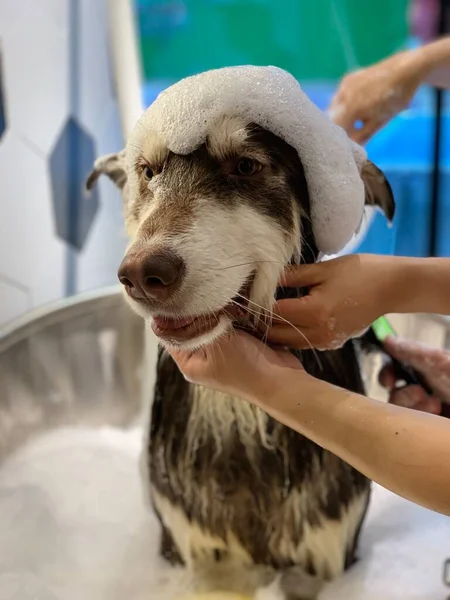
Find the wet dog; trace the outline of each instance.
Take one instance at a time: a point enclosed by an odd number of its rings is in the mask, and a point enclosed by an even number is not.
[[[318,253],[311,225],[311,202],[302,162],[292,146],[264,128],[232,114],[217,120],[204,143],[188,155],[173,154],[157,135],[142,131],[132,142],[139,149],[135,163],[126,167],[124,152],[99,159],[89,180],[90,187],[103,172],[122,189],[130,244],[118,273],[129,303],[143,317],[152,321],[153,330],[161,341],[148,447],[146,451],[152,504],[162,526],[161,553],[170,563],[186,565],[199,575],[199,589],[226,589],[249,593],[278,579],[286,599],[315,598],[323,582],[342,573],[355,559],[355,550],[369,498],[370,481],[343,461],[244,401],[187,383],[164,348],[170,345],[190,349],[212,343],[246,316],[251,320],[270,314],[280,276],[288,263],[315,262]],[[315,376],[358,393],[364,393],[355,343],[351,341],[335,351],[320,352],[320,366],[313,351],[297,352],[306,370]],[[360,172],[366,189],[366,204],[378,205],[390,219],[395,211],[391,190],[382,173],[368,160]]]

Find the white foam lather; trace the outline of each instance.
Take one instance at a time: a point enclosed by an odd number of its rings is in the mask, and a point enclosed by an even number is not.
[[[224,115],[239,116],[272,132],[296,149],[303,165],[311,199],[311,212],[313,231],[318,248],[322,253],[329,254],[339,252],[350,240],[360,226],[364,210],[364,186],[360,176],[360,170],[367,157],[363,148],[351,141],[343,130],[332,122],[329,117],[310,101],[295,78],[285,71],[276,67],[238,66],[208,71],[182,80],[162,92],[142,116],[135,128],[136,135],[142,134],[142,128],[157,133],[172,152],[184,155],[190,153],[204,143],[213,124]],[[127,154],[130,164],[134,162],[136,150],[133,145],[134,132],[130,137]]]

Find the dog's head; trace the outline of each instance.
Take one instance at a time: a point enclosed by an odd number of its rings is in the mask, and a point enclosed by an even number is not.
[[[183,155],[171,153],[156,133],[139,132],[133,137],[134,159],[127,167],[124,153],[98,160],[89,181],[90,186],[101,173],[108,175],[123,190],[126,224],[131,241],[118,273],[131,307],[146,319],[152,318],[154,332],[163,342],[188,349],[209,343],[229,329],[234,321],[269,310],[273,304],[280,275],[290,262],[313,262],[317,255],[310,219],[310,200],[303,167],[297,151],[272,133],[239,117],[229,116],[216,121],[204,144],[189,154]],[[381,172],[368,160],[360,172],[366,188],[366,203],[380,206],[391,220],[394,212],[394,203],[389,185]]]

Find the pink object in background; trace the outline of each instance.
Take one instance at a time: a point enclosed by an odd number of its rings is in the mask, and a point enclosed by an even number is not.
[[[409,20],[411,33],[423,43],[428,43],[438,36],[438,28],[440,9],[440,4],[439,0],[411,0],[409,8]],[[446,21],[446,31],[450,30],[450,16],[447,10]]]

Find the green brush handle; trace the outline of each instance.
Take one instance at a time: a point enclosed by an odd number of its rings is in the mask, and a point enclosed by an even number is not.
[[[396,377],[399,379],[404,380],[406,385],[420,385],[428,394],[432,394],[432,391],[427,382],[421,374],[411,367],[401,362],[391,355],[386,349],[384,343],[387,337],[398,337],[394,329],[385,316],[382,316],[375,321],[372,325],[372,330],[377,340],[379,346],[390,356]]]

